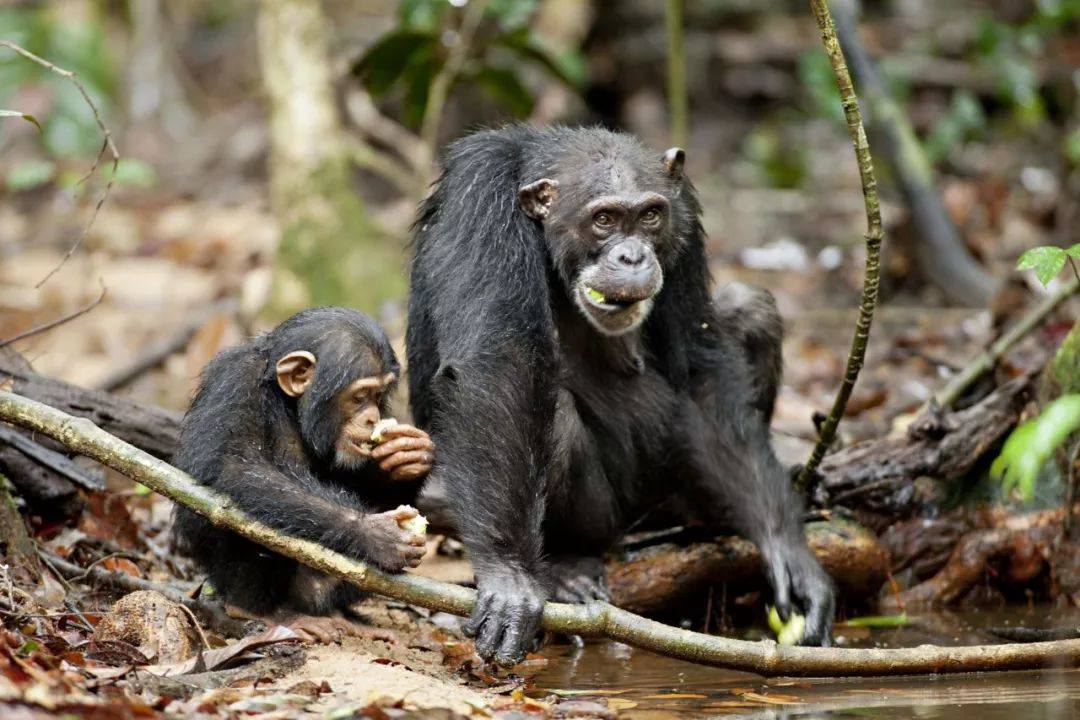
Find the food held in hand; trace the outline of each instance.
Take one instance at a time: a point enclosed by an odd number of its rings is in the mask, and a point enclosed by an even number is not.
[[[395,418],[385,418],[376,423],[371,435],[371,442],[378,444],[384,441],[383,435],[385,431],[399,424]]]
[[[409,519],[398,520],[399,525],[402,529],[415,535],[422,536],[426,534],[428,526],[428,519],[422,515],[418,513]],[[411,510],[416,513],[415,509],[407,505],[401,505],[397,510]]]
[[[781,619],[775,606],[769,608],[768,624],[777,637],[778,645],[790,646],[798,644],[802,639],[805,629],[805,616],[793,612],[786,623]]]

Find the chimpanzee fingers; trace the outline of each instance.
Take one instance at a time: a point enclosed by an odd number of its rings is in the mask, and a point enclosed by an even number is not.
[[[402,437],[409,437],[423,439],[428,439],[429,435],[425,431],[408,424],[397,424],[386,429],[382,432],[383,437],[392,439]]]
[[[806,615],[806,624],[801,644],[827,647],[831,645],[831,633],[835,610],[835,596],[830,582],[825,577],[819,577],[816,573],[801,579],[796,590]]]
[[[787,623],[791,613],[791,602],[790,575],[786,564],[778,557],[769,563],[769,576],[774,595],[773,602],[781,619]]]
[[[419,479],[427,474],[431,469],[431,463],[414,463],[394,468],[390,473],[390,477],[392,481],[406,481]]]
[[[419,450],[432,451],[434,446],[429,440],[406,436],[383,442],[372,449],[371,456],[377,460],[404,451]]]
[[[480,592],[478,596],[476,604],[470,617],[461,626],[463,633],[468,637],[475,637],[480,627],[486,619],[494,597],[490,593]]]
[[[383,459],[379,463],[379,467],[384,471],[388,472],[401,465],[416,463],[432,463],[434,459],[430,453],[424,450],[410,451],[398,452]]]
[[[527,648],[533,641],[538,632],[542,615],[543,602],[535,598],[529,598],[523,602],[515,604],[510,608],[512,614],[505,630],[502,641],[494,660],[503,667],[509,667],[524,660]]]
[[[493,660],[506,627],[505,621],[507,616],[504,603],[496,599],[484,622],[479,627],[475,639],[475,649],[477,654],[486,661]]]
[[[381,514],[387,516],[396,522],[413,519],[419,515],[418,510],[410,506],[404,506],[404,505]]]

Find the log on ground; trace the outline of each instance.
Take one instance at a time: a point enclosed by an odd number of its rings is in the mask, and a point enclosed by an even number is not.
[[[711,583],[752,584],[763,580],[760,555],[754,544],[739,537],[726,537],[715,543],[696,543],[683,547],[670,544],[655,546],[632,553],[608,564],[607,577],[614,605],[644,615],[656,614],[682,601],[704,592]],[[850,598],[863,598],[876,594],[888,574],[888,557],[872,533],[854,523],[831,521],[811,523],[807,527],[807,537],[812,550],[835,582],[841,595]]]

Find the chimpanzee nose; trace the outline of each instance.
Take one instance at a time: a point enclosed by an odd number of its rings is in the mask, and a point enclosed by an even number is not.
[[[621,264],[632,268],[641,265],[645,258],[644,248],[638,243],[621,243],[616,249],[616,260]]]
[[[378,407],[372,404],[362,408],[357,414],[357,419],[364,428],[369,429],[373,429],[380,419],[380,413]]]

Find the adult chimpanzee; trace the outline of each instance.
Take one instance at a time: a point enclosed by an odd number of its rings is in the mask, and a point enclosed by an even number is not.
[[[442,179],[422,209],[415,229],[407,342],[412,406],[417,425],[431,430],[441,457],[427,483],[434,493],[443,492],[475,566],[479,601],[464,629],[476,636],[477,652],[505,664],[519,659],[536,634],[543,600],[605,597],[600,556],[642,512],[664,500],[677,502],[716,529],[735,529],[755,542],[762,552],[777,607],[785,618],[794,606],[808,615],[804,643],[828,643],[834,604],[831,582],[808,549],[800,520],[800,503],[769,444],[768,427],[780,369],[780,323],[771,296],[745,288],[729,288],[717,305],[711,300],[698,201],[682,170],[682,149],[655,156],[630,136],[602,130],[513,126],[469,135],[447,148]]]
[[[365,314],[344,308],[326,307],[301,312],[268,333],[218,355],[205,368],[200,388],[183,421],[176,464],[204,484],[230,496],[239,508],[266,524],[295,537],[316,541],[334,550],[394,572],[417,565],[424,552],[422,537],[401,529],[400,523],[417,515],[411,508],[390,510],[415,498],[418,482],[431,469],[434,447],[426,433],[403,423],[382,431],[379,445],[372,441],[372,430],[384,414],[400,368],[384,332]],[[337,615],[360,597],[356,588],[269,551],[180,506],[174,527],[181,547],[207,572],[214,588],[227,601],[251,613],[293,623],[300,630],[325,641],[329,633],[352,628],[335,617],[321,622],[310,616]]]

